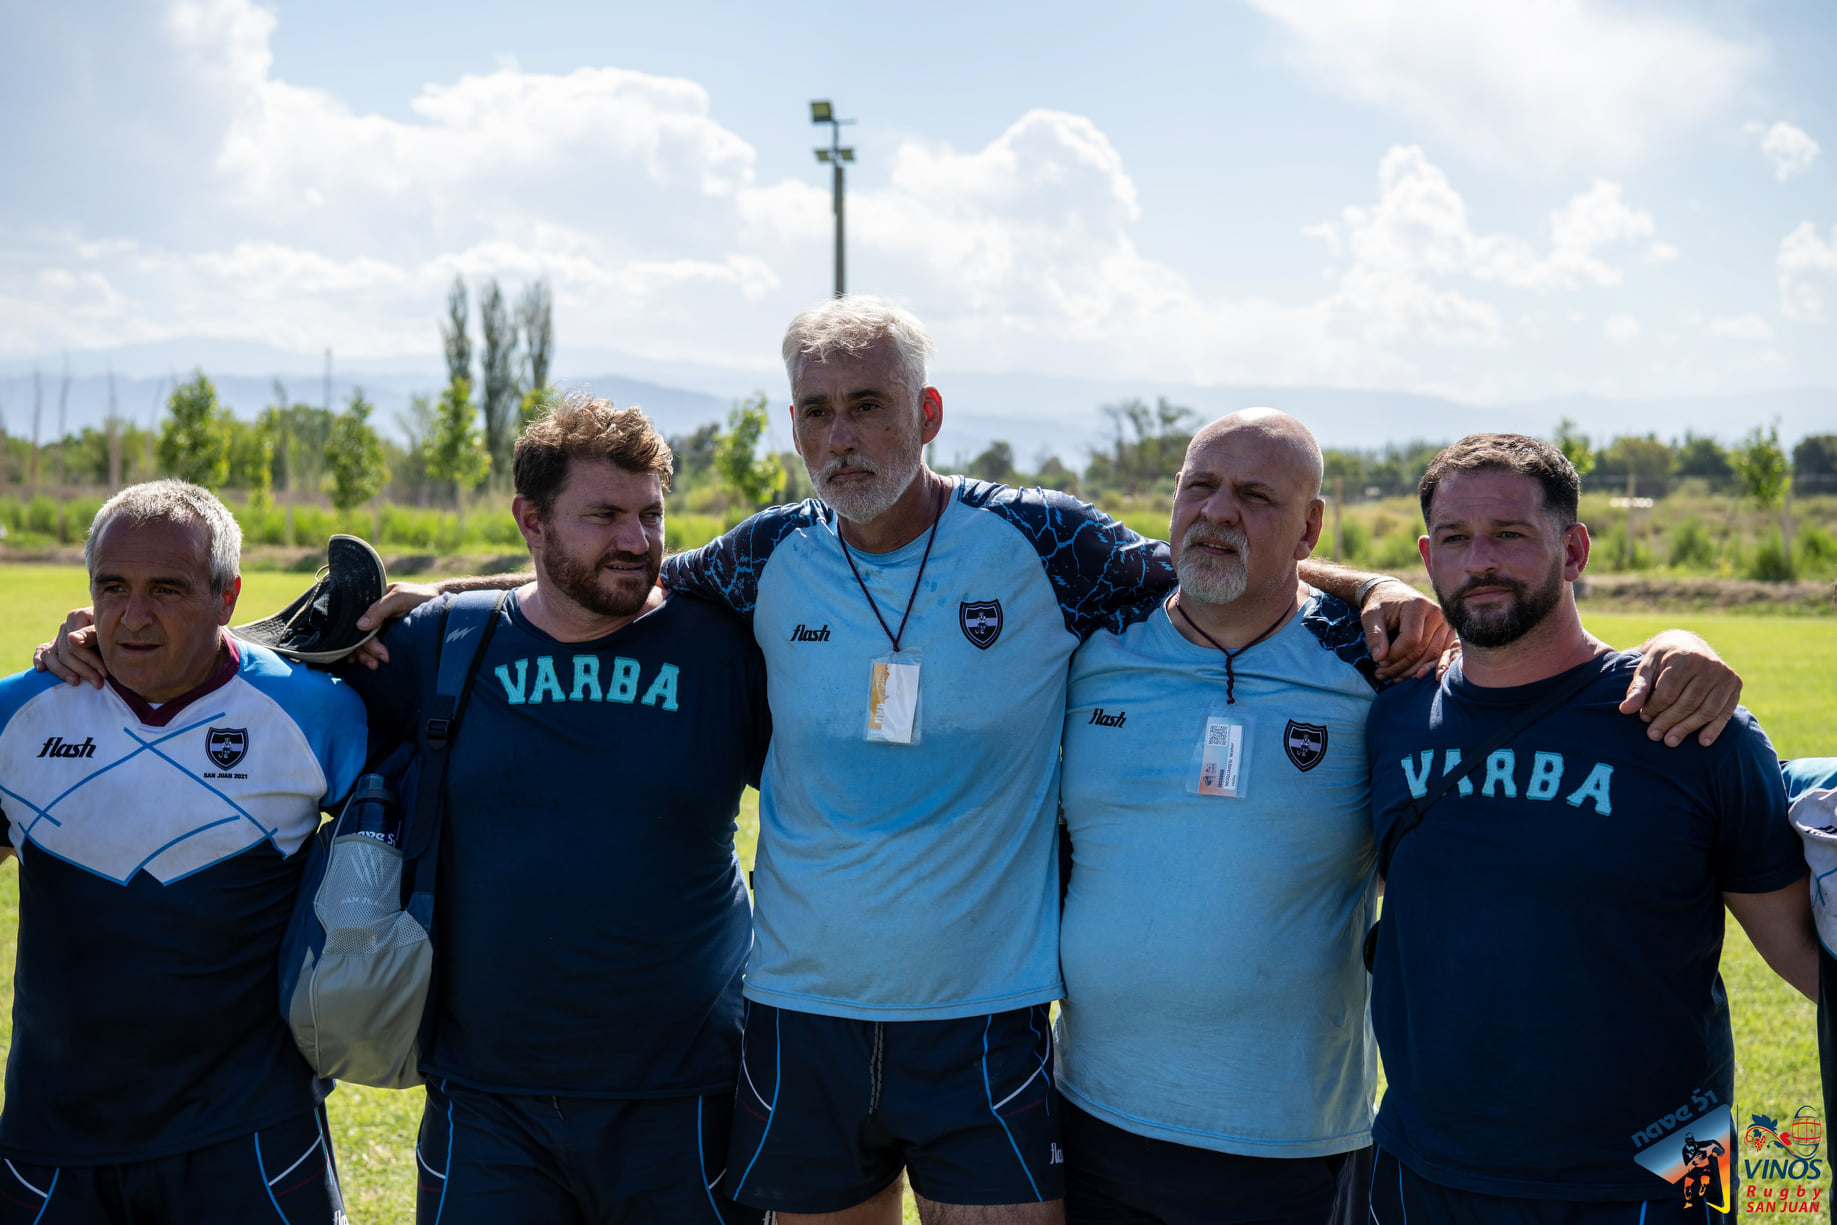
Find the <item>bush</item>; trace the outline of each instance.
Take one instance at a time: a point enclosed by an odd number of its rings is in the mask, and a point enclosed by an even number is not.
[[[24,530],[48,536],[56,532],[58,512],[58,504],[49,497],[41,494],[31,500],[25,509]]]
[[[1422,566],[1416,535],[1405,532],[1393,532],[1380,538],[1376,543],[1370,563],[1374,569],[1392,573],[1407,573]]]
[[[1780,533],[1776,529],[1759,542],[1748,561],[1747,577],[1754,580],[1772,582],[1790,581],[1793,577],[1792,568],[1787,560]]]
[[[1681,569],[1714,570],[1716,563],[1716,546],[1703,524],[1693,516],[1677,527],[1670,535],[1668,563],[1671,567]]]
[[[1656,564],[1656,558],[1643,541],[1636,540],[1630,562],[1628,557],[1626,533],[1624,523],[1619,523],[1600,536],[1593,537],[1589,563],[1599,570],[1607,572],[1642,571],[1652,569]]]
[[[1795,553],[1799,567],[1809,571],[1825,571],[1837,562],[1837,541],[1821,524],[1808,522],[1802,525],[1795,534]]]

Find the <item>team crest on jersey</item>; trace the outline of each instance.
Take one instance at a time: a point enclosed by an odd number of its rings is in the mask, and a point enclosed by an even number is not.
[[[209,727],[207,735],[207,753],[211,760],[222,770],[232,769],[245,758],[248,747],[247,728],[229,728]]]
[[[1288,720],[1284,734],[1284,746],[1288,759],[1302,772],[1310,771],[1323,759],[1328,746],[1328,727]]]
[[[960,602],[960,625],[967,639],[979,649],[987,649],[998,639],[1003,626],[1003,612],[999,601]]]

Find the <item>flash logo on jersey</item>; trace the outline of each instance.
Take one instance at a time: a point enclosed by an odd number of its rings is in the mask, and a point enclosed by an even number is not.
[[[245,758],[248,747],[247,728],[226,728],[210,727],[207,734],[207,754],[220,769],[230,770]]]
[[[52,736],[45,741],[37,756],[41,758],[93,758],[95,754],[95,746],[92,737],[86,737],[82,743],[71,743],[64,741],[61,736]]]

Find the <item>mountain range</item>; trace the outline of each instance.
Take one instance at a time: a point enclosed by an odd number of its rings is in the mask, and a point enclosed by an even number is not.
[[[1077,468],[1110,437],[1102,406],[1133,398],[1165,397],[1207,419],[1253,404],[1282,408],[1308,423],[1324,447],[1370,449],[1411,440],[1449,440],[1480,429],[1548,435],[1565,416],[1600,443],[1618,435],[1654,433],[1669,440],[1690,431],[1732,441],[1753,426],[1778,423],[1783,441],[1837,429],[1837,388],[1806,387],[1765,390],[1740,395],[1615,399],[1579,394],[1525,402],[1473,406],[1442,396],[1394,391],[1316,387],[1208,386],[1150,380],[1099,380],[1060,375],[939,370],[931,373],[945,400],[945,428],[935,448],[940,459],[964,461],[998,439],[1009,442],[1021,467],[1034,468],[1050,454]],[[57,437],[63,363],[72,371],[62,427],[69,432],[104,423],[112,370],[119,415],[143,425],[158,417],[174,379],[202,368],[236,416],[248,419],[273,400],[273,383],[279,378],[293,401],[326,402],[325,355],[301,354],[250,341],[195,339],[132,345],[106,350],[0,361],[0,426],[10,435],[32,437],[35,399],[41,440]],[[724,418],[734,401],[761,389],[774,397],[771,444],[789,449],[782,366],[743,368],[652,359],[612,349],[562,349],[556,354],[551,381],[565,390],[583,386],[622,405],[640,405],[669,436]],[[373,420],[382,431],[401,439],[399,419],[414,394],[437,394],[445,375],[438,355],[333,361],[329,400],[337,407],[357,385],[378,408]]]

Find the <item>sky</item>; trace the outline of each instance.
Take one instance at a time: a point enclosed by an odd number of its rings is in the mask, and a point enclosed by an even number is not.
[[[770,372],[785,322],[831,289],[832,212],[807,103],[829,97],[850,118],[849,283],[917,311],[938,341],[937,371],[1410,391],[1493,405],[1575,393],[1631,398],[1837,387],[1837,16],[1826,0],[1517,0],[1244,0],[1234,3],[994,3],[820,8],[707,3],[479,4],[145,0],[61,5],[0,1],[0,361],[193,338],[252,341],[344,359],[416,358],[437,369],[441,302],[452,279],[552,282],[561,350]]]

